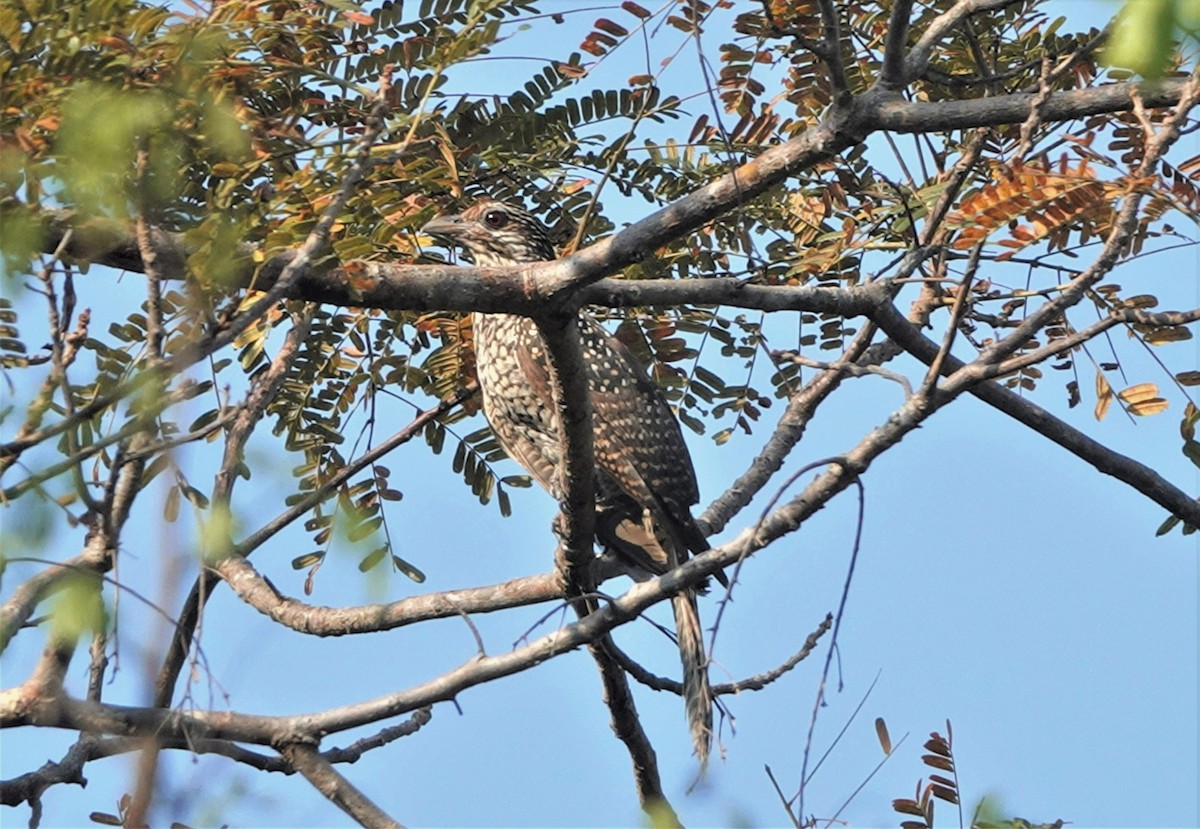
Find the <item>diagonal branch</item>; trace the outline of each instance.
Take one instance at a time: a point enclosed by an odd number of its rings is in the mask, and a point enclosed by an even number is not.
[[[1200,521],[1200,503],[1167,481],[1150,468],[1133,459],[1111,450],[1035,404],[992,381],[968,383],[964,375],[962,382],[956,384],[955,391],[965,390],[1059,445],[1100,471],[1122,481],[1188,523],[1195,525]],[[893,307],[881,310],[875,321],[903,349],[927,365],[932,365],[939,353],[939,346],[924,336]],[[946,355],[942,373],[954,374],[966,368],[967,364],[951,355]]]
[[[983,11],[997,10],[1017,3],[1023,0],[958,0],[957,3],[926,26],[923,34],[912,49],[906,61],[903,82],[906,84],[920,77],[925,73],[934,48],[942,40],[969,15]]]
[[[347,779],[334,769],[333,765],[312,746],[301,743],[290,743],[281,747],[280,752],[290,765],[310,782],[322,794],[362,826],[368,829],[402,829],[401,825],[389,816]]]
[[[841,357],[811,380],[796,394],[791,397],[771,436],[743,474],[723,493],[709,505],[698,519],[712,534],[720,532],[731,518],[739,513],[770,481],[804,434],[818,407],[838,388],[849,373],[846,369],[852,366],[867,349],[876,332],[874,325],[867,325],[860,331]]]

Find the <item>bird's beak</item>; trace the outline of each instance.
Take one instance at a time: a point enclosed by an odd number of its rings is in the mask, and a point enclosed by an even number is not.
[[[460,215],[449,214],[435,218],[422,227],[421,233],[440,239],[453,242],[463,231],[465,226],[464,220]]]

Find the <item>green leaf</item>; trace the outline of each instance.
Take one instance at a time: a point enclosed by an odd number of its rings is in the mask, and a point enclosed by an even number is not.
[[[373,551],[361,560],[358,565],[358,569],[362,572],[367,572],[379,564],[388,552],[387,546],[383,546]]]
[[[1103,53],[1102,59],[1107,65],[1130,69],[1147,79],[1156,79],[1162,76],[1174,51],[1172,41],[1176,21],[1174,0],[1127,0],[1115,19],[1110,43]]]

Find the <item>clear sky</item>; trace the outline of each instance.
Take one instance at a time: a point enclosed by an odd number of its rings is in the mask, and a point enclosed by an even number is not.
[[[899,825],[890,800],[913,795],[927,733],[953,724],[958,771],[967,810],[982,796],[996,797],[1006,812],[1037,822],[1061,818],[1077,826],[1200,826],[1198,686],[1200,659],[1200,535],[1154,537],[1163,510],[983,404],[966,398],[946,409],[874,464],[866,478],[866,524],[825,708],[820,712],[812,749],[814,761],[826,751],[874,682],[874,689],[809,786],[805,812],[829,818],[882,760],[872,720],[885,717],[894,741],[910,736],[840,816],[856,826]],[[412,826],[640,825],[627,753],[610,731],[593,662],[574,652],[524,674],[462,693],[458,706],[439,705],[428,727],[341,770],[395,818]],[[201,674],[191,686],[195,704],[255,713],[295,713],[363,700],[425,680],[472,657],[475,641],[462,620],[452,619],[367,637],[318,640],[281,630],[222,591],[207,613],[202,645],[214,683]],[[497,581],[550,569],[554,503],[540,490],[514,491],[512,518],[477,504],[450,468],[450,454],[434,459],[419,441],[403,447],[385,461],[406,497],[388,513],[401,532],[398,552],[430,577],[419,587],[397,574],[384,583],[362,576],[351,557],[327,562],[316,582],[315,604],[344,605]],[[796,789],[824,649],[766,691],[725,700],[737,723],[721,731],[721,752],[700,790],[685,796],[695,771],[680,699],[636,688],[637,699],[674,805],[686,824],[774,826],[787,823],[763,765],[789,793]],[[795,533],[749,561],[719,635],[717,682],[765,671],[791,655],[839,599],[854,532],[855,503],[849,491]],[[175,754],[163,764],[167,792],[156,824],[340,826],[346,819],[300,778],[255,774],[221,758]],[[1164,415],[1132,421],[1115,412],[1096,424],[1088,400],[1072,411],[1051,377],[1035,400],[1062,418],[1152,467],[1183,489],[1200,495],[1200,471],[1179,452],[1180,400]],[[901,403],[900,389],[876,377],[850,382],[823,407],[788,467],[846,451]],[[194,542],[185,522],[163,531],[156,492],[125,542],[123,580],[169,609],[181,599],[162,587],[173,566],[192,573]],[[90,810],[111,811],[133,779],[129,757],[89,764],[89,787],[59,786],[46,795],[43,826],[82,826]],[[1200,253],[1192,249],[1140,259],[1121,268],[1114,281],[1160,296],[1163,308],[1200,307]],[[166,632],[152,612],[126,596],[119,607],[124,630],[147,634],[125,640],[110,700],[144,698],[146,659],[156,665]],[[752,437],[737,435],[720,449],[707,437],[689,435],[706,504],[740,474],[782,408],[776,403]],[[62,755],[74,735],[5,731],[0,774],[8,778]],[[299,597],[304,577],[288,565],[310,542],[298,526],[254,556],[282,592]],[[81,287],[100,318],[123,316],[140,279],[95,269]],[[618,642],[659,674],[678,673],[674,647],[647,623],[621,629]],[[547,611],[538,606],[476,619],[489,653],[504,652]],[[293,485],[286,465],[238,490],[247,519],[275,514]],[[0,663],[5,687],[22,680],[42,644],[37,634],[22,633]],[[1149,358],[1128,347],[1121,351],[1130,380],[1165,380]],[[399,402],[381,401],[385,434],[406,424],[412,412]],[[200,449],[181,453],[197,481],[212,473]],[[1200,367],[1200,338],[1169,353],[1194,358],[1174,371]],[[1099,3],[1055,3],[1068,16],[1096,15]],[[479,83],[503,85],[503,63],[488,62]],[[28,809],[0,809],[0,826],[24,824]],[[86,682],[86,659],[78,658],[70,675],[77,690]],[[12,567],[4,582],[7,594],[27,569]],[[939,804],[939,826],[957,823],[947,804]],[[365,732],[331,737],[326,746],[347,745]],[[64,537],[56,555],[73,555],[78,540]],[[736,519],[727,536],[753,522],[754,510]],[[897,361],[893,369],[920,376],[912,362]],[[707,621],[716,611],[712,597],[701,606]]]

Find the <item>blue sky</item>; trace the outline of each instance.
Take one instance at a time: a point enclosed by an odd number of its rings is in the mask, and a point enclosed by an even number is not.
[[[889,802],[913,794],[927,733],[953,723],[958,770],[967,809],[985,794],[1008,812],[1036,821],[1068,820],[1075,826],[1199,826],[1200,535],[1153,537],[1163,510],[981,403],[966,398],[940,413],[877,462],[866,478],[866,523],[834,670],[813,742],[814,759],[824,753],[874,681],[875,688],[807,790],[806,813],[829,818],[882,760],[872,720],[885,717],[894,740],[910,737],[840,815],[855,826],[898,825]],[[611,733],[591,658],[577,652],[459,697],[460,712],[441,704],[425,729],[342,770],[395,818],[411,826],[639,825],[640,821],[626,751]],[[318,641],[279,629],[223,592],[210,605],[202,641],[214,684],[201,674],[191,685],[195,704],[256,713],[296,713],[361,700],[423,681],[473,656],[475,640],[461,620],[452,619],[373,636]],[[312,602],[337,606],[501,580],[548,570],[553,543],[548,531],[555,504],[539,490],[514,491],[511,519],[476,503],[449,465],[418,442],[401,448],[386,461],[405,497],[388,515],[402,531],[397,552],[429,574],[420,588],[398,575],[384,582],[360,575],[351,555],[323,567]],[[766,691],[726,700],[737,721],[703,787],[687,797],[694,769],[680,700],[638,688],[635,693],[672,801],[686,824],[776,826],[787,822],[762,767],[769,766],[786,791],[795,789],[824,649]],[[749,562],[720,633],[715,681],[758,674],[788,657],[839,599],[854,532],[855,503],[848,492],[793,534]],[[257,775],[221,759],[175,754],[163,765],[167,791],[191,798],[189,811],[162,802],[159,820],[281,826],[341,826],[344,817],[300,778]],[[1114,412],[1097,425],[1089,402],[1068,411],[1061,388],[1049,377],[1036,402],[1191,492],[1200,493],[1200,471],[1178,451],[1179,398],[1164,415],[1132,421]],[[139,525],[125,540],[123,580],[169,609],[180,602],[163,573],[194,568],[191,529],[157,522],[162,492],[140,504]],[[820,412],[789,468],[847,450],[901,402],[898,387],[876,377],[849,382]],[[1129,293],[1156,293],[1166,308],[1200,307],[1200,254],[1194,248],[1133,261],[1115,275]],[[81,826],[92,810],[111,811],[133,779],[129,757],[90,764],[88,788],[59,787],[46,796],[43,826]],[[151,611],[126,596],[119,607],[127,637],[110,700],[144,699],[146,664],[155,664],[166,632]],[[780,411],[777,403],[753,437],[738,435],[720,449],[705,437],[689,436],[706,503],[739,475]],[[10,777],[62,755],[73,736],[5,732],[0,775]],[[301,529],[279,536],[253,559],[284,593],[300,595],[303,578],[288,563],[310,543]],[[239,491],[245,520],[276,513],[293,485],[287,463]],[[659,674],[678,672],[674,647],[646,623],[619,632],[618,642]],[[100,317],[119,315],[140,284],[96,269],[79,286]],[[505,651],[546,612],[532,608],[476,619],[489,653]],[[21,680],[42,644],[36,635],[19,635],[0,665],[5,687]],[[1129,347],[1121,351],[1131,381],[1164,379],[1146,356]],[[1175,372],[1200,366],[1200,339],[1165,352]],[[200,448],[180,453],[197,481],[212,471]],[[387,429],[407,423],[410,409],[381,403]],[[1095,14],[1098,3],[1057,3],[1068,15]],[[23,824],[28,810],[3,809],[0,823]],[[78,540],[60,536],[56,554],[73,555]],[[79,658],[70,678],[80,690],[87,668]],[[326,745],[347,745],[366,731],[333,737]],[[725,536],[751,523],[757,511],[746,511]],[[5,578],[9,590],[27,570],[14,566]],[[914,364],[898,360],[893,368],[920,377]],[[490,84],[503,64],[483,63]],[[939,826],[957,821],[940,803]],[[716,611],[712,597],[701,607],[707,621]],[[1196,135],[1182,157],[1200,153]]]

